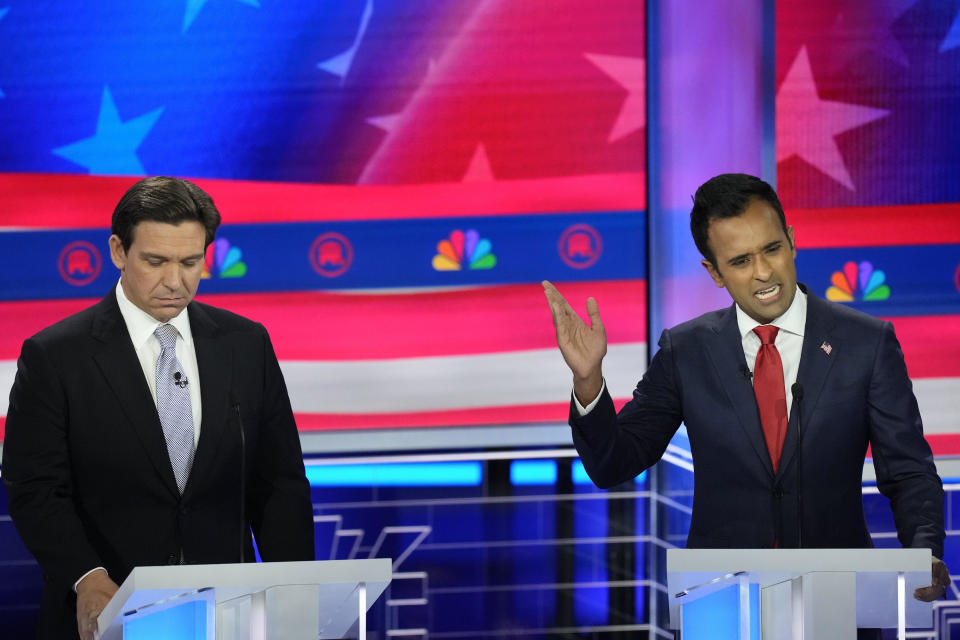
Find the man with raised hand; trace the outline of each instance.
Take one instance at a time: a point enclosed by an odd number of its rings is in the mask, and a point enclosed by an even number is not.
[[[891,323],[819,298],[796,280],[794,232],[773,189],[760,179],[742,174],[723,174],[708,181],[696,191],[690,227],[705,269],[718,287],[726,288],[734,304],[663,331],[655,356],[629,401],[618,414],[604,382],[601,365],[607,345],[597,301],[589,297],[586,304],[590,325],[585,324],[551,282],[542,283],[554,320],[558,345],[573,374],[574,386],[569,418],[576,448],[591,479],[603,489],[628,481],[658,461],[681,423],[685,423],[695,467],[695,486],[688,548],[766,548],[785,547],[858,548],[872,546],[862,507],[862,472],[867,445],[871,446],[879,491],[889,499],[902,546],[928,548],[933,552],[932,584],[914,591],[917,599],[931,601],[942,596],[951,579],[943,562],[943,489],[935,468],[898,341]],[[802,417],[802,453],[797,452],[798,416]]]

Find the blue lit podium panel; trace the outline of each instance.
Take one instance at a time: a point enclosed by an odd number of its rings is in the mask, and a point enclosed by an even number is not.
[[[667,553],[667,564],[671,627],[681,631],[682,640],[838,640],[856,637],[856,628],[898,628],[898,638],[904,639],[906,627],[930,627],[932,620],[932,604],[917,601],[912,596],[914,589],[929,585],[931,580],[931,552],[926,549],[669,549]]]
[[[181,640],[293,640],[343,637],[348,633],[365,639],[367,610],[381,595],[391,580],[391,562],[389,558],[377,559],[147,567],[135,567],[98,618],[101,640],[140,640],[160,638],[177,638]]]

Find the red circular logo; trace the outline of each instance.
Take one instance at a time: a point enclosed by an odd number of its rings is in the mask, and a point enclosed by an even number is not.
[[[346,272],[352,264],[353,256],[353,249],[351,244],[345,236],[334,232],[329,232],[321,235],[314,240],[310,250],[310,262],[315,271],[322,276],[330,278],[337,277]]]
[[[586,224],[576,224],[567,228],[560,237],[558,245],[558,251],[561,258],[568,266],[578,269],[585,269],[595,264],[602,254],[603,246],[601,234],[593,227]]]
[[[93,244],[85,241],[74,241],[65,246],[60,253],[58,260],[58,267],[61,277],[68,283],[75,286],[84,286],[91,283],[99,276],[102,266],[102,260],[100,252]]]

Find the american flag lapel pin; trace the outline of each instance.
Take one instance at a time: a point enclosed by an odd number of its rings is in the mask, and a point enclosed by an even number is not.
[[[820,349],[822,349],[826,355],[830,355],[833,349],[829,342],[825,341],[820,345]]]

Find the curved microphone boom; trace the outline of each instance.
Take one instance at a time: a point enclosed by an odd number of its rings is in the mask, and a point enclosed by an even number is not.
[[[802,535],[802,486],[801,482],[802,454],[801,420],[802,416],[801,406],[804,393],[803,387],[799,382],[795,382],[791,387],[791,391],[793,396],[793,406],[796,410],[797,418],[796,440],[797,448],[796,452],[797,470],[797,484],[796,488],[797,494],[797,535],[798,533],[797,548],[803,548]]]
[[[245,503],[246,499],[245,490],[246,479],[245,468],[245,435],[241,415],[240,404],[235,395],[231,393],[232,407],[236,414],[239,432],[240,456],[240,480],[239,484],[240,502],[239,508],[240,522],[240,563],[245,563],[245,540],[248,527],[247,526],[245,516]]]

